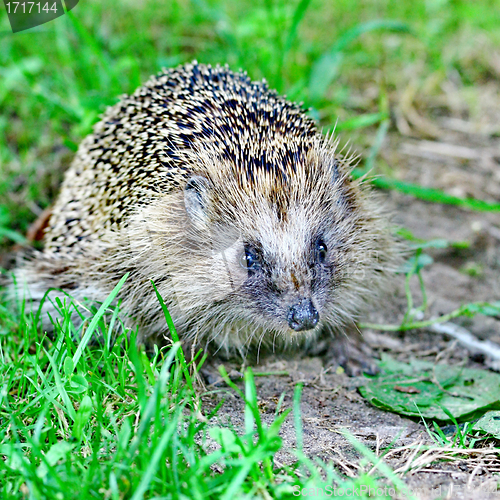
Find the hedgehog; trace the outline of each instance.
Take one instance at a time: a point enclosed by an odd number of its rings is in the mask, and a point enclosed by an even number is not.
[[[378,305],[394,259],[394,243],[386,213],[366,182],[352,179],[353,157],[338,151],[339,140],[322,134],[302,106],[279,95],[263,81],[252,81],[245,72],[233,72],[226,66],[203,65],[195,62],[167,69],[105,111],[100,121],[82,142],[66,175],[45,230],[43,249],[24,256],[14,273],[17,288],[23,287],[36,308],[50,289],[55,289],[43,303],[43,311],[54,314],[54,296],[74,298],[75,303],[104,301],[121,277],[130,273],[118,296],[124,324],[138,329],[140,342],[166,344],[170,336],[152,282],[163,297],[183,344],[243,357],[264,348],[274,352],[310,346],[324,338],[342,358],[344,338],[350,346],[359,318],[373,304]]]

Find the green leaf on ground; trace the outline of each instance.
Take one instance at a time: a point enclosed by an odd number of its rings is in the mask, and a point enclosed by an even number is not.
[[[384,374],[371,378],[359,389],[361,394],[375,406],[385,410],[413,417],[422,417],[444,421],[451,421],[445,409],[458,420],[468,420],[489,410],[500,410],[500,375],[485,370],[465,368],[441,364],[437,365],[427,361],[413,360],[407,364],[385,356],[380,364]]]
[[[474,425],[473,430],[483,431],[488,434],[497,439],[500,439],[500,411],[489,411],[478,420]]]

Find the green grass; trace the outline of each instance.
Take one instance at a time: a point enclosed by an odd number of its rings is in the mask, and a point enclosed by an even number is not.
[[[498,205],[479,200],[461,200],[434,189],[402,183],[394,170],[379,176],[377,157],[383,139],[392,126],[391,109],[399,92],[411,82],[421,89],[430,78],[442,83],[453,72],[473,94],[476,85],[494,79],[487,55],[500,46],[500,6],[498,1],[439,0],[423,2],[374,0],[369,2],[306,0],[241,0],[143,1],[82,0],[71,13],[36,29],[13,35],[5,14],[0,14],[0,244],[3,251],[22,241],[29,224],[54,200],[65,169],[78,145],[108,105],[115,103],[120,94],[129,93],[159,69],[195,59],[211,64],[228,63],[232,69],[244,68],[253,79],[266,78],[271,86],[306,105],[325,131],[335,128],[363,153],[360,175],[372,168],[374,185],[440,203],[455,204],[467,209],[498,211]],[[246,374],[244,394],[228,380],[234,394],[246,400],[245,429],[222,428],[214,422],[218,410],[197,390],[192,366],[188,366],[177,343],[148,355],[135,345],[135,332],[126,332],[110,300],[78,327],[76,308],[60,303],[61,316],[51,340],[44,334],[36,317],[26,310],[12,311],[2,298],[0,312],[0,497],[8,498],[291,498],[294,487],[377,485],[377,480],[364,474],[354,481],[340,476],[332,466],[306,458],[300,451],[301,437],[299,391],[295,393],[293,414],[297,435],[296,465],[280,467],[273,460],[282,443],[277,433],[286,413],[277,413],[273,424],[265,426],[258,412],[258,400],[251,372]],[[455,314],[489,313],[496,304],[468,304]],[[410,295],[405,326],[415,326],[413,302]],[[396,485],[398,480],[381,464],[380,474]],[[417,257],[407,277],[420,277]],[[356,445],[365,461],[376,462],[369,452]],[[207,445],[214,441],[220,444],[215,451]],[[94,333],[101,341],[90,345]]]
[[[53,340],[42,334],[34,316],[21,311],[17,317],[4,310],[0,311],[4,325],[16,326],[15,332],[4,332],[0,337],[0,457],[0,497],[4,500],[22,498],[44,499],[89,498],[133,499],[152,498],[228,499],[239,498],[293,498],[293,492],[305,488],[380,486],[375,478],[362,475],[356,480],[344,478],[329,465],[306,458],[301,451],[300,385],[295,392],[293,409],[297,435],[296,462],[290,466],[276,465],[273,458],[282,445],[279,430],[291,410],[281,408],[283,397],[272,423],[265,425],[260,415],[256,388],[251,370],[246,371],[243,392],[221,371],[234,395],[245,402],[244,428],[221,427],[214,418],[223,402],[208,404],[213,398],[196,387],[196,369],[192,363],[187,364],[178,341],[149,355],[136,345],[136,332],[126,331],[119,319],[118,309],[108,307],[124,279],[104,304],[75,329],[75,305],[59,303],[62,318],[54,322],[55,332]],[[381,475],[393,480],[389,469],[369,458],[368,463],[381,468]],[[97,329],[101,340],[90,345],[91,333]]]

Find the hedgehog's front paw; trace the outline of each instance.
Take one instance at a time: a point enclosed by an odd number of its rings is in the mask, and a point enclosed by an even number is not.
[[[364,373],[370,375],[374,375],[380,371],[375,358],[375,354],[369,345],[363,341],[362,336],[356,331],[353,335],[339,335],[332,338],[325,357],[328,365],[337,364],[343,367],[347,375],[352,377],[359,376]]]

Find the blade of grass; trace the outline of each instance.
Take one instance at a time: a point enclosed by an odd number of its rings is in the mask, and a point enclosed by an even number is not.
[[[379,30],[390,31],[404,33],[410,33],[410,27],[405,23],[394,20],[375,20],[360,24],[346,31],[333,45],[330,50],[321,56],[312,67],[309,82],[309,96],[312,101],[317,101],[323,98],[328,88],[337,76],[343,59],[343,52],[355,39],[368,32]]]
[[[489,202],[472,198],[461,198],[445,193],[439,189],[423,187],[424,186],[379,176],[368,179],[373,185],[379,188],[396,190],[404,194],[410,195],[416,198],[435,203],[440,203],[452,205],[475,211],[484,212],[500,212],[500,203]],[[364,169],[356,168],[352,173],[353,178],[360,178],[368,172]]]
[[[142,477],[139,485],[131,499],[132,500],[141,500],[144,498],[144,494],[148,488],[158,467],[159,462],[177,427],[177,419],[173,419],[168,426],[155,449],[148,466],[145,471]]]
[[[301,415],[300,402],[303,387],[302,384],[297,384],[294,392],[293,403],[294,422],[295,426],[296,438],[296,447],[299,452],[302,452],[303,446],[303,436]]]
[[[181,343],[172,318],[164,301],[156,287],[153,281],[151,281],[156,294],[158,300],[160,304],[168,327],[174,343]],[[193,383],[185,357],[182,348],[179,348],[178,355],[179,359],[186,382],[191,390],[194,391]]]
[[[297,36],[298,27],[300,24],[312,0],[300,0],[294,12],[291,25],[285,43],[282,57],[283,61],[290,50]]]
[[[378,154],[389,129],[390,120],[387,118],[381,122],[377,132],[375,140],[370,150],[370,152],[366,160],[365,165],[366,170],[369,171],[374,167],[375,160]]]
[[[363,128],[371,126],[376,124],[384,120],[387,120],[388,116],[387,112],[377,112],[375,113],[369,113],[365,114],[337,123],[335,127],[335,132],[346,130],[354,130]]]
[[[493,303],[483,302],[476,302],[462,305],[462,306],[447,314],[432,319],[420,321],[411,321],[407,323],[402,322],[401,324],[389,325],[366,323],[361,323],[358,325],[362,328],[370,328],[385,331],[404,331],[412,329],[425,328],[433,325],[447,322],[457,317],[464,316],[472,317],[476,314],[482,314],[488,316],[496,316],[500,315],[500,302]]]
[[[126,273],[115,287],[110,294],[102,304],[90,323],[82,339],[79,344],[77,349],[73,357],[73,365],[75,368],[84,350],[88,343],[101,318],[112,302],[116,297],[125,282],[129,276],[130,273]]]
[[[55,383],[59,393],[65,405],[68,414],[74,422],[76,417],[76,413],[73,405],[68,395],[60,377],[59,370],[53,358],[46,349],[45,352],[48,358],[53,371]]]

